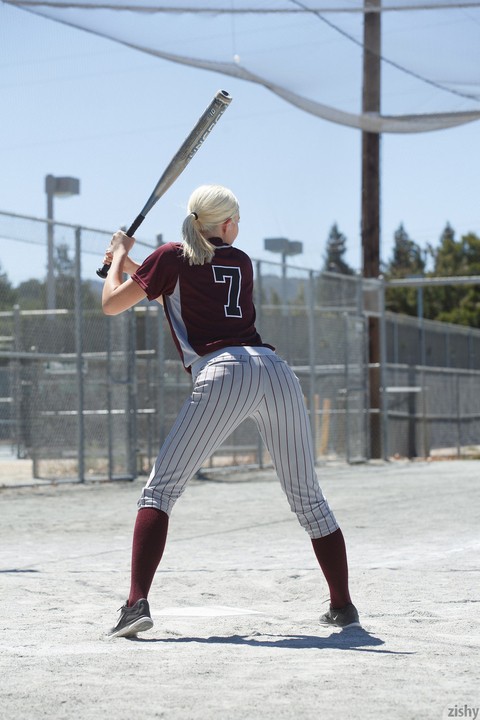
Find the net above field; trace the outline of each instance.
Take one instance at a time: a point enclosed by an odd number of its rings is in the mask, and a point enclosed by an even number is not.
[[[369,12],[381,13],[381,58],[382,92],[380,113],[361,113],[362,89],[364,0],[280,0],[274,2],[239,0],[203,0],[199,4],[186,0],[173,3],[144,0],[138,4],[120,0],[100,3],[92,0],[73,2],[6,0],[9,4],[115,41],[163,59],[219,73],[261,85],[304,111],[333,122],[375,133],[401,133],[422,132],[451,127],[480,118],[480,3],[457,0],[388,0],[367,2]]]

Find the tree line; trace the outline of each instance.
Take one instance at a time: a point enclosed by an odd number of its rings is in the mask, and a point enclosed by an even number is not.
[[[0,310],[11,310],[15,304],[23,310],[45,309],[47,305],[47,281],[33,278],[22,282],[14,288],[7,275],[0,266]],[[60,244],[55,247],[54,258],[55,291],[56,299],[56,308],[73,309],[75,301],[75,261],[70,258],[68,245]],[[81,287],[83,307],[87,309],[99,309],[99,294],[94,289],[89,281],[82,281]]]
[[[440,236],[437,246],[428,243],[423,248],[410,237],[402,222],[395,232],[392,253],[387,262],[382,264],[382,273],[386,280],[417,277],[440,277],[480,275],[480,237],[471,232],[457,239],[451,224],[447,223]],[[427,286],[422,291],[423,316],[428,319],[437,320],[480,328],[480,285],[448,286]],[[16,303],[24,310],[46,308],[47,289],[45,280],[29,279],[14,287],[0,266],[0,310],[11,310]],[[70,258],[68,246],[60,244],[55,248],[54,269],[57,307],[69,309],[74,308],[74,261]],[[331,226],[326,242],[322,270],[347,275],[355,275],[355,271],[345,259],[347,251],[347,239],[336,223]],[[415,288],[387,288],[386,299],[387,310],[414,316],[419,314],[419,291]],[[89,281],[82,281],[82,306],[87,309],[99,309],[99,294]]]
[[[410,237],[402,222],[395,232],[392,253],[387,262],[382,264],[382,274],[386,280],[414,278],[445,277],[480,275],[480,238],[472,232],[457,238],[451,225],[447,223],[440,236],[437,247],[429,243],[423,248]],[[480,328],[480,285],[470,285],[430,286],[426,283],[422,290],[423,318],[453,323]],[[327,271],[353,275],[354,271],[346,262],[344,258],[347,250],[347,239],[334,223],[327,239],[323,270]],[[390,311],[415,316],[419,314],[419,292],[417,288],[390,288],[386,292],[386,308]]]

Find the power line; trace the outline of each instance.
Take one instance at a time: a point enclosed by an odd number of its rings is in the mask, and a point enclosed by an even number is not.
[[[345,6],[324,6],[295,8],[249,7],[242,8],[226,7],[170,6],[166,5],[148,6],[110,3],[60,2],[53,0],[1,0],[6,4],[21,7],[45,7],[65,9],[110,10],[152,14],[161,13],[182,14],[180,13],[241,15],[245,14],[288,14],[327,13],[334,14],[376,12],[381,13],[390,12],[419,11],[445,9],[467,9],[480,7],[480,2],[474,0],[462,2],[421,2],[416,4],[412,3],[408,5],[393,5],[377,8],[372,8]]]
[[[320,11],[309,8],[298,0],[288,0],[291,2],[316,16],[321,21],[334,30],[358,46],[371,53],[392,67],[416,79],[437,89],[465,99],[473,100],[479,103],[480,99],[479,96],[461,92],[447,87],[435,81],[425,77],[405,67],[394,61],[387,58],[374,50],[364,46],[363,42],[359,40],[322,15]],[[451,7],[459,7],[457,4]],[[480,7],[480,2],[476,4]],[[441,7],[447,7],[442,5]]]

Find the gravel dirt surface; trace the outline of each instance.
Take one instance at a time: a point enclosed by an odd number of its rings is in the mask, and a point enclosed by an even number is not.
[[[149,597],[155,628],[133,640],[106,640],[105,633],[114,623],[128,592],[131,536],[142,481],[83,485],[36,483],[26,488],[23,477],[5,462],[0,465],[4,487],[0,492],[0,576],[2,607],[0,626],[1,716],[7,720],[96,720],[107,717],[122,720],[165,718],[174,720],[337,719],[480,717],[479,664],[479,555],[480,461],[404,462],[319,467],[320,482],[344,530],[349,556],[352,597],[360,612],[363,628],[340,631],[320,626],[318,618],[328,605],[327,589],[306,535],[291,513],[273,471],[225,472],[192,482],[173,512],[167,548]]]

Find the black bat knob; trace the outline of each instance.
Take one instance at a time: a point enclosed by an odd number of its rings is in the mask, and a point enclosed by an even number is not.
[[[110,264],[104,264],[102,268],[97,269],[96,274],[100,277],[104,279],[107,277],[109,269],[110,269]]]

